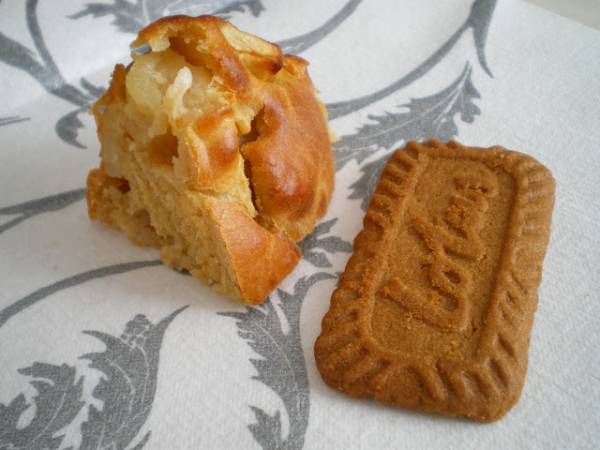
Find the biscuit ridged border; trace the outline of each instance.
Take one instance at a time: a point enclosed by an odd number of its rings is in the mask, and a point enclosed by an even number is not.
[[[486,150],[466,148],[455,142],[430,141],[423,144],[409,142],[405,149],[396,151],[385,166],[364,220],[364,227],[354,241],[354,251],[332,297],[330,308],[322,321],[322,332],[314,346],[317,365],[324,379],[329,385],[353,396],[371,396],[379,400],[421,410],[467,416],[486,421],[501,417],[517,400],[523,384],[527,363],[527,351],[531,326],[537,302],[536,290],[541,280],[541,266],[549,235],[549,226],[554,198],[554,181],[549,171],[530,157],[495,146]],[[363,294],[374,289],[369,283],[377,283],[377,271],[385,262],[386,239],[395,229],[394,217],[401,217],[406,196],[411,192],[429,157],[454,158],[481,161],[493,167],[500,166],[514,178],[515,190],[509,226],[506,234],[495,286],[483,319],[485,325],[475,357],[467,363],[440,359],[419,359],[384,348],[371,334],[371,317],[375,300]],[[393,387],[396,377],[411,380],[419,392],[417,396],[409,398]]]

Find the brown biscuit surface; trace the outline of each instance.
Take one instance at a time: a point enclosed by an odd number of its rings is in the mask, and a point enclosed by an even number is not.
[[[465,417],[480,421],[493,421],[503,416],[517,401],[523,385],[527,364],[527,353],[554,201],[554,181],[549,171],[531,157],[497,147],[488,149],[466,148],[455,142],[430,141],[424,144],[410,143],[391,157],[384,169],[364,220],[364,227],[354,241],[354,251],[332,297],[330,308],[323,320],[321,334],[314,345],[318,370],[329,385],[352,396],[367,396],[411,409]]]

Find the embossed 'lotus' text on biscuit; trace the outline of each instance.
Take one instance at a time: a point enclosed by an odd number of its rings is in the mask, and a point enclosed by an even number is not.
[[[473,276],[466,264],[460,261],[480,262],[486,255],[483,242],[479,233],[484,224],[484,215],[489,207],[488,199],[498,194],[498,183],[495,175],[481,164],[478,170],[453,177],[454,191],[450,190],[449,205],[445,212],[445,220],[435,216],[432,221],[427,218],[423,209],[413,197],[409,202],[408,216],[405,220],[407,226],[412,228],[419,236],[430,252],[422,257],[420,265],[428,268],[430,293],[429,297],[406,285],[400,277],[394,276],[385,284],[379,296],[384,296],[399,303],[410,313],[438,328],[465,331],[470,308],[469,297],[472,293]],[[421,178],[426,181],[425,175]]]
[[[413,190],[406,193],[404,213],[395,225],[386,263],[387,270],[381,275],[380,288],[377,292],[372,321],[393,320],[400,325],[392,328],[373,326],[373,336],[388,348],[420,354],[468,354],[476,351],[476,341],[481,332],[482,316],[491,293],[509,218],[514,185],[510,176],[500,171],[497,175],[481,162],[456,160],[449,158],[424,159],[418,180]],[[448,332],[456,332],[471,339],[448,340]],[[428,339],[414,342],[413,334],[429,333]],[[504,195],[497,196],[500,189]]]
[[[355,249],[331,301],[331,306],[323,321],[323,330],[315,345],[317,365],[325,381],[333,387],[354,396],[371,396],[382,401],[414,409],[468,417],[482,421],[495,420],[505,414],[518,399],[523,384],[527,363],[527,347],[537,299],[536,289],[541,279],[541,265],[547,243],[554,196],[554,182],[549,171],[530,157],[497,147],[485,150],[432,141],[425,144],[409,143],[403,151],[396,152],[385,167],[365,217],[364,228],[355,240]]]

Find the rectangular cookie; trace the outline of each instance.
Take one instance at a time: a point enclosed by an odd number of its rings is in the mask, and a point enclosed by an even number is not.
[[[497,147],[486,149],[465,147],[455,142],[432,141],[422,144],[413,142],[393,154],[384,169],[364,220],[364,227],[354,241],[354,251],[332,297],[330,308],[323,320],[321,334],[314,345],[318,369],[327,384],[351,396],[366,396],[411,409],[487,421],[498,420],[517,402],[524,382],[530,334],[537,302],[537,289],[541,280],[542,263],[548,240],[554,197],[554,182],[550,171],[529,156]]]

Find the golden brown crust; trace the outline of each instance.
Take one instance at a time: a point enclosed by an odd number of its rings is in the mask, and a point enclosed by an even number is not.
[[[264,107],[255,120],[259,138],[242,146],[241,151],[251,170],[250,178],[257,208],[263,221],[274,228],[283,230],[294,240],[301,240],[314,225],[314,217],[324,214],[323,205],[328,205],[333,187],[333,177],[334,169],[327,127],[303,61],[286,57],[285,65],[264,94]]]
[[[150,45],[151,51],[144,54],[132,53],[133,63],[126,67],[116,66],[110,87],[93,107],[101,145],[101,167],[90,173],[88,199],[90,217],[124,230],[130,239],[142,244],[135,236],[136,226],[151,231],[154,239],[142,239],[160,248],[163,261],[174,267],[188,270],[227,296],[250,303],[260,302],[294,267],[300,255],[296,242],[311,232],[317,219],[325,213],[333,187],[333,161],[325,111],[307,74],[305,61],[296,57],[282,55],[278,46],[238,30],[226,21],[212,16],[191,17],[176,16],[161,19],[142,30],[132,46]],[[109,189],[124,181],[131,192]],[[237,224],[235,228],[225,223],[225,218]]]
[[[176,51],[184,54],[187,59],[207,66],[210,71],[224,81],[225,86],[231,89],[240,102],[244,103],[255,111],[254,125],[258,134],[255,139],[241,146],[240,151],[250,166],[249,176],[261,222],[274,229],[283,231],[293,240],[299,240],[312,231],[316,219],[324,214],[333,188],[334,168],[325,110],[315,94],[315,90],[306,70],[307,62],[298,57],[281,54],[279,47],[254,36],[241,32],[224,20],[210,16],[191,17],[174,16],[161,19],[142,30],[133,45],[148,43],[160,49],[169,40]],[[204,48],[199,52],[192,43],[183,43],[183,36],[202,40]],[[206,171],[197,163],[198,179],[205,179]],[[212,134],[212,128],[200,126],[206,134]],[[214,166],[209,169],[218,172],[219,168]]]
[[[242,295],[246,302],[250,304],[257,304],[262,302],[287,274],[291,272],[301,257],[301,253],[297,245],[281,232],[274,234],[266,230],[256,223],[240,205],[233,203],[216,203],[210,207],[210,214],[214,222],[216,230],[225,248]]]
[[[503,416],[518,400],[524,381],[530,332],[537,303],[537,288],[541,280],[541,267],[548,239],[554,196],[554,180],[547,169],[528,156],[496,147],[488,149],[466,148],[455,142],[445,144],[432,140],[425,144],[410,143],[392,156],[384,169],[364,220],[364,227],[354,241],[354,252],[331,299],[331,306],[322,323],[322,332],[314,345],[318,370],[329,385],[352,396],[366,396],[412,409],[466,417],[480,421],[493,421]]]
[[[195,180],[197,185],[203,189],[209,189],[217,183],[220,176],[228,171],[235,163],[239,154],[238,135],[231,108],[224,107],[216,111],[207,113],[200,117],[192,126],[194,139],[200,139],[203,143],[202,152],[196,151],[194,141],[187,141],[187,149],[191,149],[187,155],[191,171],[190,178]],[[190,139],[189,135],[185,138]]]

